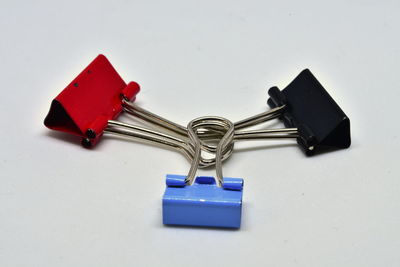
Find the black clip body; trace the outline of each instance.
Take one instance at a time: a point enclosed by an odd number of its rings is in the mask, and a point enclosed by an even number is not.
[[[286,127],[293,127],[298,128],[299,134],[297,141],[308,156],[324,150],[335,148],[345,148],[349,147],[351,143],[350,132],[350,120],[333,99],[309,70],[305,69],[282,91],[275,87],[270,88],[268,92],[270,96],[268,100],[268,105],[272,108],[285,105],[285,108],[280,118],[284,123]]]

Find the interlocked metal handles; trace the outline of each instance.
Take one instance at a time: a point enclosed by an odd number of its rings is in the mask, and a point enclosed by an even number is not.
[[[107,128],[104,131],[105,134],[110,134],[129,138],[134,140],[157,145],[174,149],[182,153],[191,161],[197,161],[196,156],[196,145],[199,145],[200,150],[213,154],[218,153],[218,146],[209,143],[212,142],[220,144],[227,130],[228,124],[232,124],[232,135],[226,144],[222,145],[220,153],[221,161],[224,161],[232,155],[235,141],[268,139],[297,138],[297,128],[272,129],[245,131],[236,131],[237,128],[241,129],[252,126],[277,118],[285,107],[278,107],[270,110],[242,120],[234,124],[225,118],[217,117],[202,117],[194,120],[189,123],[187,128],[137,106],[133,103],[124,99],[123,102],[123,109],[128,114],[142,119],[154,125],[153,129],[109,119]],[[216,165],[217,154],[214,158],[206,158],[199,156],[198,167],[203,168]],[[164,131],[158,131],[162,127]]]
[[[223,132],[223,136],[219,141],[216,150],[215,160],[216,170],[218,185],[222,186],[223,181],[222,164],[223,151],[228,147],[234,147],[234,124],[230,121],[224,118],[220,117],[210,117],[202,117],[192,120],[187,126],[190,139],[194,147],[195,152],[189,172],[186,179],[187,184],[191,185],[194,179],[199,163],[202,158],[201,153],[201,141],[198,134],[199,130],[205,130],[207,131],[211,129],[219,132]]]

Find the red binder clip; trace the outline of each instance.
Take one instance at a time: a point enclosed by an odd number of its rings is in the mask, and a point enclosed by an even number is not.
[[[107,127],[108,121],[116,118],[123,109],[123,100],[133,101],[140,88],[138,84],[134,82],[126,84],[104,55],[99,55],[53,100],[48,114],[45,119],[44,123],[48,128],[74,134],[82,137],[82,144],[87,147],[94,145]]]
[[[187,128],[137,106],[133,102],[140,89],[138,84],[134,82],[126,84],[104,55],[99,55],[52,101],[50,110],[44,121],[45,126],[51,129],[77,135],[82,137],[82,146],[89,147],[95,145],[103,134],[109,134],[144,142],[165,146],[178,150],[191,160],[193,158],[194,150],[188,139]],[[123,110],[130,115],[143,120],[155,126],[167,130],[163,132],[152,129],[115,120]],[[201,159],[199,166],[204,167],[216,164],[214,159],[207,160]],[[224,153],[223,160],[231,155],[234,146],[230,146]],[[215,147],[202,143],[202,147],[211,152],[215,152]],[[168,135],[168,132],[173,132],[180,137]]]
[[[194,154],[194,149],[189,139],[186,127],[180,125],[144,109],[134,104],[135,97],[141,88],[136,82],[125,83],[104,55],[99,55],[53,100],[49,112],[44,121],[45,126],[51,129],[74,134],[82,137],[82,146],[90,147],[97,143],[100,137],[104,134],[114,135],[135,140],[169,147],[178,150],[191,160]],[[115,120],[123,110],[130,115],[145,121],[158,128],[162,128],[167,131],[162,132],[152,129]],[[215,164],[215,159],[201,159],[199,167],[211,166]],[[202,142],[201,146],[206,150],[212,153],[216,152],[216,147]],[[233,150],[233,144],[224,151],[223,159],[229,158]],[[177,133],[177,136],[170,136],[169,132]],[[210,138],[214,138],[212,133]]]

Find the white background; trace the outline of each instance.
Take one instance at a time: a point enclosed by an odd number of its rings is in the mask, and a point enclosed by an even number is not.
[[[398,1],[169,1],[0,1],[1,148],[0,153],[0,266],[306,266],[400,266],[400,229],[399,114],[400,6]],[[135,80],[142,86],[137,103],[143,107],[185,125],[193,118],[203,115],[221,115],[234,121],[266,110],[267,89],[274,85],[284,88],[304,67],[310,69],[351,119],[352,145],[349,149],[306,158],[294,142],[286,141],[283,147],[269,141],[237,144],[235,154],[224,165],[225,175],[245,178],[242,228],[238,231],[194,228],[164,227],[161,222],[161,201],[166,173],[186,174],[190,163],[179,153],[141,144],[106,138],[93,150],[82,149],[77,138],[54,133],[43,126],[43,120],[54,97],[99,53],[104,53],[126,81]],[[197,174],[215,174],[212,169]]]

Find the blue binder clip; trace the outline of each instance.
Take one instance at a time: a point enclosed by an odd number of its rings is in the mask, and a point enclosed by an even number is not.
[[[191,167],[188,175],[172,175],[170,174],[166,176],[166,189],[163,198],[163,223],[166,225],[179,225],[234,228],[240,228],[241,220],[243,179],[223,177],[222,172],[222,151],[233,142],[234,127],[232,123],[224,118],[214,117],[207,117],[207,119],[203,118],[199,118],[190,122],[187,128],[189,135],[195,146],[195,152]],[[216,166],[217,177],[201,176],[195,177],[201,155],[201,142],[198,138],[196,133],[198,129],[204,126],[205,120],[210,124],[223,127],[226,132],[220,141],[217,147],[215,160]]]

